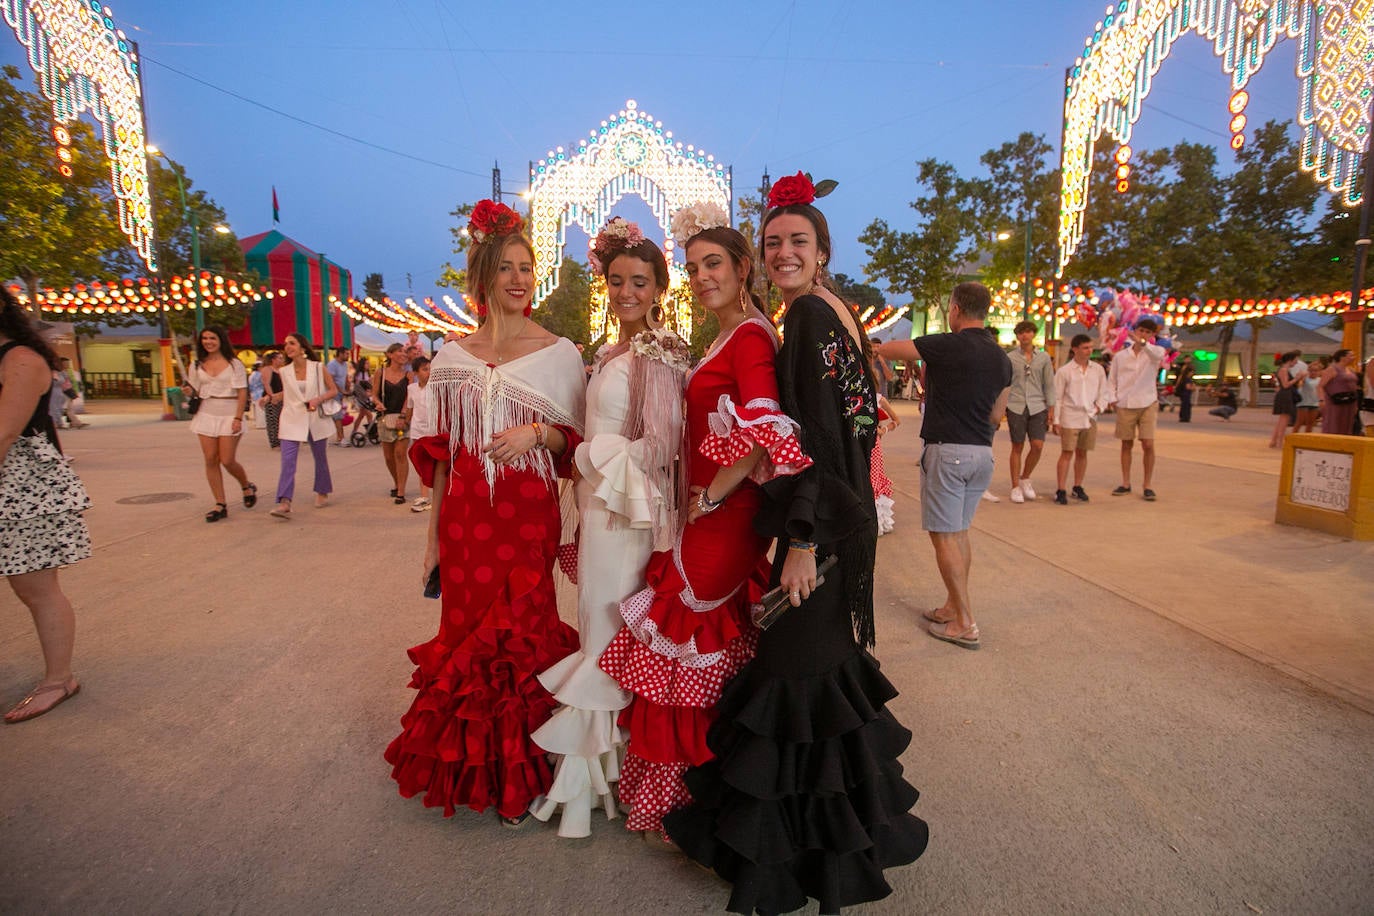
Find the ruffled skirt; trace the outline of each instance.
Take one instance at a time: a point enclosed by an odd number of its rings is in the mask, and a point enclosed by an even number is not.
[[[673,550],[653,554],[646,571],[647,588],[621,603],[621,615],[625,623],[602,655],[599,667],[635,696],[619,716],[619,723],[630,735],[619,787],[619,803],[630,810],[627,829],[661,831],[661,817],[691,799],[681,777],[688,767],[705,763],[713,756],[705,741],[722,688],[753,655],[758,635],[749,620],[749,608],[766,588],[768,568],[764,555],[768,542],[754,535],[750,524],[758,505],[758,492],[750,486],[735,494],[719,509],[686,528]]]
[[[576,632],[558,618],[552,573],[561,528],[557,503],[547,484],[532,472],[507,472],[497,479],[493,496],[483,476],[480,462],[462,450],[454,459],[439,521],[442,617],[437,637],[408,651],[417,667],[410,683],[419,693],[402,720],[402,732],[384,752],[402,796],[422,795],[425,806],[441,807],[448,817],[461,805],[480,812],[493,805],[502,817],[520,816],[552,783],[552,766],[529,736],[548,720],[556,701],[534,676],[576,649]],[[424,439],[412,445],[412,457],[424,480],[433,480],[433,462],[449,460],[446,446],[439,439]]]
[[[728,908],[731,912],[769,914],[793,911],[816,898],[821,913],[838,913],[841,907],[884,898],[891,892],[882,870],[914,861],[926,848],[928,834],[925,822],[909,813],[919,794],[905,779],[898,759],[912,737],[884,706],[898,694],[869,654],[857,649],[829,670],[798,677],[781,677],[756,662],[746,667],[724,692],[708,743],[718,759],[685,774],[694,803],[663,818],[668,837],[693,859],[713,869],[733,886]]]

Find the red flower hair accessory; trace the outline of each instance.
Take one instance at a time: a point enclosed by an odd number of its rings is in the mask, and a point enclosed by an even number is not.
[[[524,225],[524,220],[517,212],[504,204],[495,202],[489,199],[484,199],[475,206],[468,225],[468,233],[476,245],[490,237],[508,235],[520,232]]]
[[[781,178],[770,187],[767,203],[769,207],[782,207],[794,205],[809,205],[819,198],[826,196],[837,187],[838,182],[827,178],[814,185],[809,174],[800,171],[794,175]]]

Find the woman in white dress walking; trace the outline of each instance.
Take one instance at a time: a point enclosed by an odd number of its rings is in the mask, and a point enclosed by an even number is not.
[[[562,705],[531,738],[555,760],[554,785],[530,807],[533,814],[546,821],[562,806],[558,835],[572,838],[589,836],[591,810],[600,806],[610,819],[618,816],[611,784],[618,780],[625,739],[615,719],[631,697],[598,667],[598,658],[621,627],[620,602],[645,587],[645,567],[652,551],[670,548],[677,528],[677,494],[673,491],[672,472],[681,442],[683,379],[689,366],[687,347],[672,331],[658,327],[663,312],[658,300],[670,285],[664,253],[633,224],[619,217],[611,219],[595,239],[590,255],[592,268],[605,277],[611,309],[619,322],[619,342],[599,352],[587,392],[586,437],[575,451],[580,519],[578,630],[581,648],[539,675],[539,680]]]
[[[257,489],[237,459],[236,454],[242,432],[243,417],[247,404],[248,385],[245,367],[237,357],[224,329],[208,325],[199,333],[196,344],[197,358],[187,371],[187,382],[200,398],[200,406],[190,424],[191,431],[198,435],[205,463],[205,472],[216,506],[205,515],[206,522],[214,523],[228,516],[223,471],[227,471],[241,486],[244,508],[252,508],[257,502]]]

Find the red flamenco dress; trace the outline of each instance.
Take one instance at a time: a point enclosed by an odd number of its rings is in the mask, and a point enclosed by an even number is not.
[[[627,598],[620,608],[625,623],[602,655],[599,666],[634,696],[617,721],[630,735],[618,790],[620,803],[629,809],[627,829],[662,832],[662,816],[692,801],[682,778],[684,772],[713,758],[705,740],[723,687],[754,654],[757,636],[748,612],[766,588],[769,570],[765,554],[771,541],[754,533],[753,519],[763,500],[757,483],[777,474],[794,473],[809,464],[795,440],[796,425],[779,410],[774,361],[778,341],[772,327],[760,319],[748,319],[723,339],[689,375],[686,390],[686,460],[690,487],[707,487],[720,467],[734,464],[759,444],[769,453],[751,476],[714,511],[685,526],[671,549],[652,554],[646,572],[647,588]]]
[[[580,438],[584,371],[575,347],[565,339],[499,367],[480,362],[455,343],[446,344],[436,359],[429,384],[431,407],[441,434],[421,439],[411,446],[410,457],[424,484],[433,487],[437,468],[449,465],[437,522],[442,613],[438,635],[407,653],[417,666],[410,684],[419,693],[402,719],[402,732],[386,749],[385,758],[404,798],[423,793],[423,802],[451,816],[460,805],[480,812],[494,806],[501,817],[519,817],[552,783],[552,769],[545,753],[531,741],[530,734],[548,719],[557,703],[535,676],[578,648],[576,632],[558,618],[552,572],[561,532],[556,476],[565,476]],[[558,428],[569,442],[561,460],[536,449],[512,465],[495,468],[480,450],[493,432],[536,421]]]

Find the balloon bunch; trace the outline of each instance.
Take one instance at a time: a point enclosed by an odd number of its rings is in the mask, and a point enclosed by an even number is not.
[[[1129,344],[1131,332],[1144,320],[1152,321],[1159,329],[1153,342],[1167,351],[1163,365],[1168,366],[1178,355],[1166,318],[1163,314],[1151,310],[1126,289],[1119,293],[1109,290],[1099,295],[1098,332],[1100,347],[1115,354]]]

